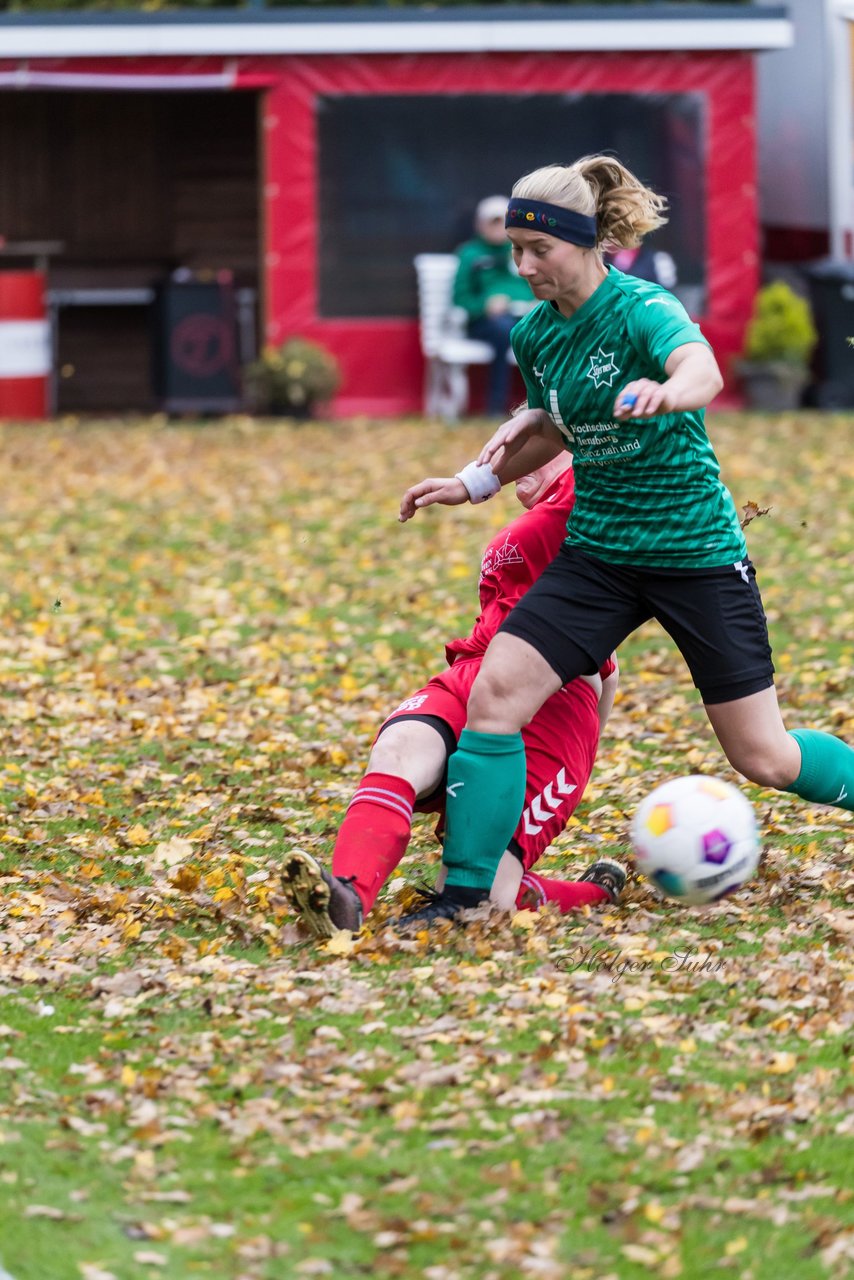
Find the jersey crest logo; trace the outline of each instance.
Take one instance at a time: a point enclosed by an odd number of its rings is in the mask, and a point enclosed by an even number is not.
[[[403,701],[396,709],[395,714],[408,711],[413,712],[417,711],[427,700],[428,694],[418,694],[410,697]]]
[[[589,357],[591,367],[586,376],[592,379],[597,389],[603,386],[612,387],[616,376],[621,372],[614,359],[614,353],[605,353],[600,346],[596,355]]]
[[[513,544],[508,540],[499,547],[487,552],[482,561],[480,577],[481,582],[488,574],[496,572],[506,565],[511,564],[524,564],[524,558],[519,551],[517,544]]]

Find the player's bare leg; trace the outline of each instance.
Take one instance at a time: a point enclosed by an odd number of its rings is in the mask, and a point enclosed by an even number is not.
[[[437,730],[423,721],[403,720],[388,725],[373,746],[367,771],[354,796],[338,834],[332,858],[331,874],[310,853],[299,849],[289,851],[282,863],[282,890],[304,924],[317,938],[331,938],[337,930],[358,931],[380,888],[404,855],[410,837],[413,802],[417,796],[431,795],[443,777],[446,758],[445,742]]]
[[[500,861],[488,899],[501,911],[512,911],[516,905],[523,874],[523,869],[519,858],[509,851],[506,851]],[[437,894],[443,891],[447,874],[446,867],[442,866],[437,877],[435,887]]]
[[[801,766],[800,752],[797,743],[786,731],[779,708],[776,690],[772,687],[742,699],[716,704],[706,704],[705,709],[711,725],[732,767],[758,785],[782,789],[788,787],[796,778]]]
[[[710,722],[733,767],[759,785],[784,790],[811,802],[836,806],[854,812],[854,749],[840,738],[819,730],[797,728],[787,732],[782,720],[774,687],[739,700],[705,706]]]
[[[403,719],[387,725],[374,743],[369,759],[367,771],[398,776],[410,782],[418,799],[430,795],[436,790],[443,776],[447,758],[445,742],[438,730],[425,721]]]

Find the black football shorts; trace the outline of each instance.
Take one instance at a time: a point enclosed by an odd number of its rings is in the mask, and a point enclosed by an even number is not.
[[[773,666],[765,616],[752,563],[748,560],[713,568],[674,570],[610,564],[564,543],[556,557],[507,617],[499,630],[529,642],[565,682],[582,674],[593,674],[624,639],[645,622],[654,617],[677,644],[706,705],[742,698],[773,686]]]

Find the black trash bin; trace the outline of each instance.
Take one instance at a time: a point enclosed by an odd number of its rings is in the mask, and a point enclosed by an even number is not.
[[[238,310],[234,287],[230,281],[190,281],[170,279],[158,287],[154,310],[155,389],[162,410],[168,413],[222,414],[238,410],[242,404],[238,334]]]
[[[814,361],[816,379],[811,397],[818,407],[829,409],[854,407],[854,350],[847,339],[854,336],[854,263],[837,260],[824,260],[807,268],[810,296],[819,339]]]

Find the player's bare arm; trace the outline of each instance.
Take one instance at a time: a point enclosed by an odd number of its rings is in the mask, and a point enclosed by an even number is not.
[[[537,469],[553,458],[565,448],[565,443],[551,417],[543,408],[528,408],[522,410],[500,426],[480,452],[476,462],[482,465],[489,464],[503,483],[511,482]]]
[[[402,497],[398,521],[405,522],[414,516],[419,509],[437,503],[444,505],[461,505],[469,500],[469,493],[462,481],[456,476],[449,477],[433,477],[425,479],[408,489]]]
[[[477,461],[480,466],[489,465],[502,486],[533,472],[558,455],[566,446],[546,411],[525,409],[503,424],[484,447]],[[460,505],[470,500],[470,493],[459,476],[426,478],[408,489],[401,500],[399,520],[405,522],[414,516],[419,509],[438,503],[444,505]],[[506,428],[510,436],[503,435]]]
[[[665,362],[666,381],[662,383],[640,378],[625,385],[617,396],[614,408],[615,420],[650,418],[666,413],[682,412],[704,408],[723,388],[723,379],[713,353],[704,343],[685,343],[674,349]]]

